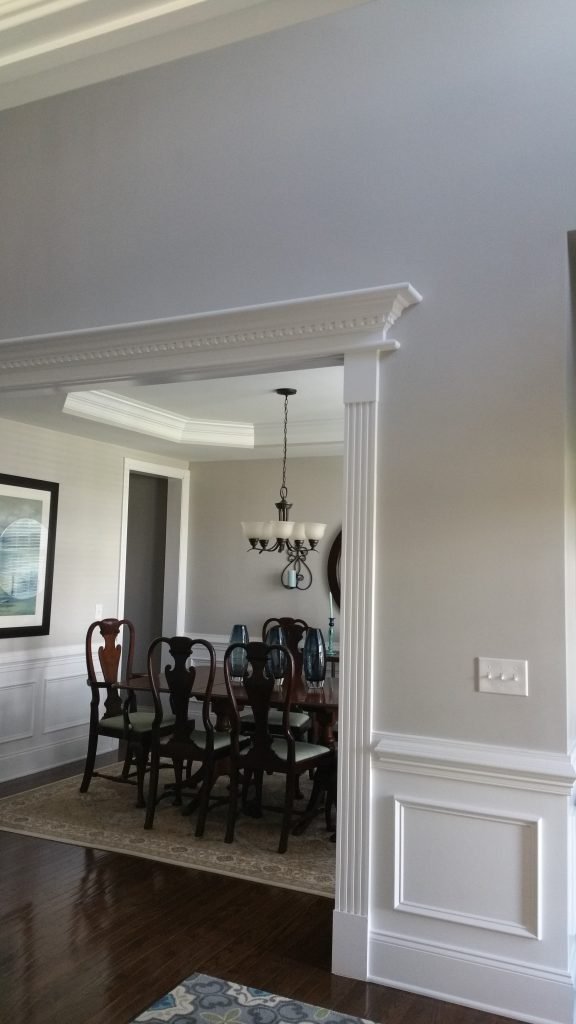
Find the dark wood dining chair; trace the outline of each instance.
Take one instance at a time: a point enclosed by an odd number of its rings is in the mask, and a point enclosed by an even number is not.
[[[196,837],[203,836],[211,792],[219,763],[230,756],[231,742],[229,733],[216,731],[210,717],[210,700],[216,669],[216,656],[212,644],[204,639],[176,636],[171,638],[159,637],[151,642],[148,652],[148,672],[155,715],[152,729],[149,780],[145,829],[152,829],[157,803],[159,774],[162,762],[168,760],[173,767],[175,783],[172,791],[175,805],[181,806],[184,766],[188,766],[187,781],[200,787],[187,812],[197,808]],[[199,647],[208,654],[209,666],[206,681],[200,685],[193,657]],[[168,733],[163,727],[165,716],[161,692],[168,690],[169,701],[174,717]],[[190,702],[194,696],[201,701],[201,724],[190,714]],[[193,777],[190,768],[196,761],[201,765]],[[160,798],[170,792],[166,790]]]
[[[253,816],[261,817],[264,774],[280,773],[286,776],[282,822],[278,853],[285,853],[288,843],[296,784],[301,774],[315,767],[332,756],[330,749],[320,745],[297,741],[291,731],[289,723],[294,673],[294,659],[289,649],[280,645],[268,645],[262,642],[229,645],[224,658],[224,672],[230,709],[231,739],[230,780],[230,800],[225,842],[233,843],[237,808],[237,796],[239,781],[242,777],[242,810],[248,811],[248,787],[254,783],[256,794]],[[282,736],[275,734],[269,726],[270,704],[276,689],[276,682],[269,668],[269,658],[272,651],[283,652],[287,662],[287,671],[284,677],[282,713]],[[253,713],[255,729],[249,746],[242,750],[242,720],[238,705],[238,686],[242,691]],[[232,683],[231,652],[241,647],[246,651],[247,663],[242,683]]]
[[[286,616],[268,618],[264,623],[262,629],[262,641],[265,642],[269,628],[274,625],[278,625],[283,628],[286,638],[286,644],[291,652],[294,659],[295,669],[295,676],[301,676],[303,669],[303,643],[308,629],[308,625],[303,619]]]
[[[137,807],[145,807],[144,782],[150,748],[154,711],[149,709],[138,709],[136,688],[147,688],[146,677],[133,675],[135,636],[134,624],[128,619],[107,618],[93,622],[86,632],[86,647],[87,681],[91,691],[88,749],[80,792],[86,793],[94,776],[117,782],[137,784]],[[108,737],[126,743],[126,757],[120,776],[94,770],[99,737]],[[94,646],[98,630],[103,643],[98,649],[98,665],[94,659]],[[125,660],[123,678],[120,678],[123,652]],[[131,769],[135,763],[135,772]]]

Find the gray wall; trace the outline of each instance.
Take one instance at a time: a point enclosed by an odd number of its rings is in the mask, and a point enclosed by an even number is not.
[[[558,750],[566,747],[564,463],[566,412],[567,231],[575,225],[576,139],[572,126],[576,97],[576,9],[570,0],[501,0],[476,3],[459,0],[378,0],[337,15],[0,115],[2,223],[0,333],[4,337],[165,316],[409,280],[424,294],[424,303],[404,316],[395,334],[405,342],[400,353],[386,359],[380,454],[386,479],[379,500],[378,614],[381,644],[374,724],[378,728]],[[530,699],[481,697],[473,691],[472,664],[476,654],[530,659]]]
[[[343,464],[340,457],[289,459],[287,470],[289,499],[293,504],[292,515],[294,519],[328,523],[325,538],[307,558],[315,580],[308,591],[284,589],[279,580],[286,561],[278,552],[260,555],[249,551],[241,530],[240,521],[276,518],[275,501],[279,500],[280,464],[278,460],[213,463],[198,463],[191,466],[191,510],[190,555],[187,608],[187,631],[229,635],[233,623],[247,624],[252,639],[259,639],[263,622],[270,616],[292,615],[328,632],[329,594],[327,578],[327,562],[330,546],[342,523]],[[338,636],[339,614],[335,607],[336,631]]]

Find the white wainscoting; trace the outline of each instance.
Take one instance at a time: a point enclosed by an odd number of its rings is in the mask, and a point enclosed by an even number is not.
[[[0,656],[0,781],[28,775],[54,766],[85,758],[86,753],[89,716],[90,692],[86,684],[85,654],[83,644],[74,646],[14,652]],[[114,741],[102,738],[98,744],[99,753],[114,749]]]
[[[369,945],[369,978],[377,982],[541,1024],[572,1024],[574,999],[574,947],[566,937],[574,934],[573,907],[565,901],[565,885],[557,882],[569,874],[575,817],[568,814],[575,772],[568,755],[462,743],[440,739],[380,733],[373,736]]]

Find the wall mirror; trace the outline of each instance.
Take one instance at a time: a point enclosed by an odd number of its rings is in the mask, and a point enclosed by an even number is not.
[[[340,609],[340,595],[341,591],[340,582],[340,566],[342,538],[342,531],[340,530],[334,540],[329,552],[327,566],[327,574],[329,589],[333,597],[334,602]]]

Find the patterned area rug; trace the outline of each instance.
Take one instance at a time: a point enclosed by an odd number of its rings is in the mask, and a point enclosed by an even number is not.
[[[200,974],[195,974],[183,982],[137,1018],[131,1024],[305,1024],[309,1022],[321,1022],[325,1024],[364,1024],[361,1018],[353,1017],[326,1009]]]
[[[321,813],[301,836],[290,836],[287,853],[277,854],[281,820],[279,811],[267,811],[261,820],[239,815],[233,845],[223,842],[227,807],[224,803],[209,811],[204,838],[194,838],[196,816],[186,817],[166,798],[158,804],[153,830],[144,831],[144,810],[135,808],[135,788],[94,777],[88,793],[79,794],[79,776],[49,784],[43,787],[0,799],[0,829],[66,843],[137,856],[331,897],[334,893],[335,848],[325,827],[324,817]],[[266,776],[263,802],[276,806],[281,806],[283,781],[280,777]],[[214,789],[215,794],[225,797],[227,780],[223,778]],[[308,796],[310,783],[307,778],[302,780],[302,789]],[[306,800],[295,802],[295,808],[304,810]]]

